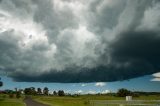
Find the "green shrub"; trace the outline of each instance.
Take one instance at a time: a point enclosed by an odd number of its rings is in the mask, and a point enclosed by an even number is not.
[[[12,93],[10,93],[9,96],[9,98],[14,98],[14,94]]]
[[[21,96],[21,92],[19,91],[17,92],[16,93],[16,98],[20,98]]]

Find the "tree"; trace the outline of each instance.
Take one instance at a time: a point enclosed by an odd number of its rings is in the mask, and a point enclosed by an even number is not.
[[[50,94],[49,93],[49,90],[46,86],[43,90],[43,94],[46,95]]]
[[[57,95],[57,92],[55,91],[54,90],[53,95]]]
[[[16,98],[20,98],[21,96],[21,91],[17,91],[16,94]]]
[[[42,92],[41,88],[37,88],[37,94],[42,94]]]
[[[65,96],[65,94],[63,90],[59,90],[58,92],[58,96]]]
[[[122,97],[129,96],[133,93],[132,92],[124,88],[122,88],[118,90],[117,95],[117,96]]]
[[[33,87],[29,87],[31,88],[26,88],[24,89],[24,93],[27,95],[35,95],[36,93],[35,88]]]
[[[36,91],[34,87],[30,87],[31,91],[31,95],[36,95]]]
[[[31,95],[31,89],[29,88],[25,88],[24,91],[25,94],[27,95]]]

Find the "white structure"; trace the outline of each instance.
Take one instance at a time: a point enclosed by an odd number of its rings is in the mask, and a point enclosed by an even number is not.
[[[132,100],[132,96],[126,96],[126,101],[131,101]]]

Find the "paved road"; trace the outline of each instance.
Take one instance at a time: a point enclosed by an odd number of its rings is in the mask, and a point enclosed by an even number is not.
[[[40,103],[36,101],[35,101],[29,97],[26,97],[24,100],[24,101],[26,104],[26,106],[50,106],[48,105],[47,105]]]

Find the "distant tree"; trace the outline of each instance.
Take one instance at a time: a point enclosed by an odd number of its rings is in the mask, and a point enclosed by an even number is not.
[[[57,95],[57,92],[55,91],[53,91],[53,95]]]
[[[122,97],[129,96],[133,93],[132,92],[124,88],[122,88],[118,90],[117,95],[117,96]]]
[[[49,90],[46,86],[43,90],[43,94],[46,95],[50,94],[49,93]]]
[[[10,94],[15,92],[12,90],[6,90],[4,91],[6,94]]]
[[[41,88],[37,88],[37,94],[42,94],[42,92]]]
[[[24,92],[26,95],[30,95],[31,93],[31,92],[30,88],[26,88],[25,87]]]
[[[58,96],[65,96],[65,94],[63,90],[59,90],[58,92]]]
[[[27,95],[35,95],[36,93],[35,88],[33,87],[29,87],[31,88],[26,88],[24,89],[24,93]]]
[[[16,94],[16,98],[20,98],[21,96],[21,91],[17,91]]]
[[[36,95],[36,92],[35,87],[30,87],[31,93],[31,95]]]

